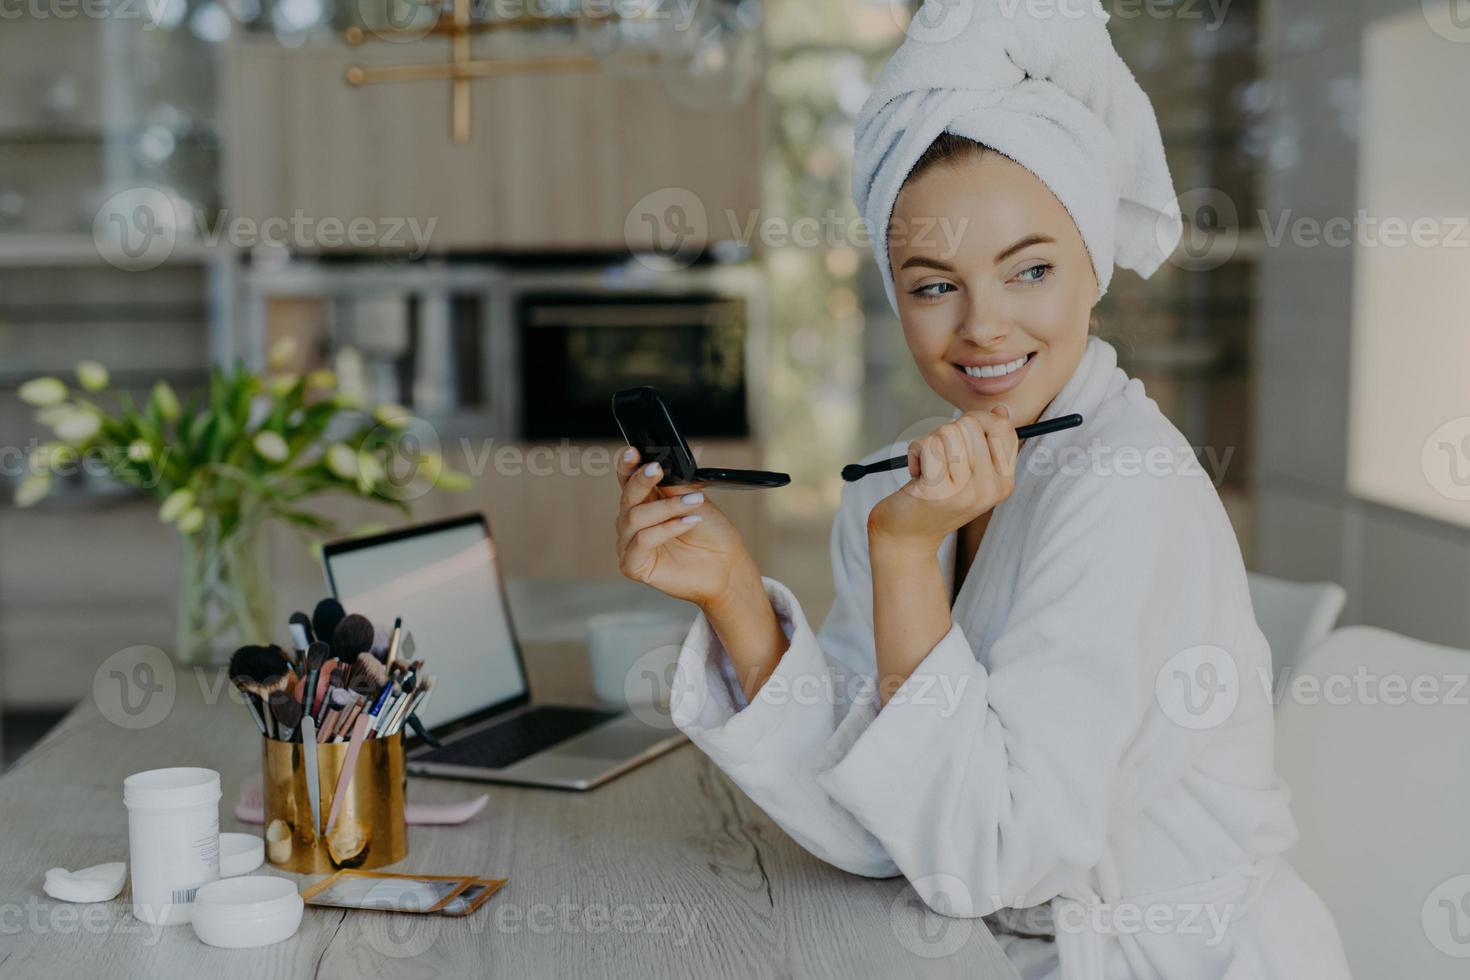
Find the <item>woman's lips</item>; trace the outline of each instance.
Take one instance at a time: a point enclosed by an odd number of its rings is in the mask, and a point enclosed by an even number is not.
[[[952,365],[960,378],[966,384],[977,394],[991,396],[1005,393],[1016,387],[1026,375],[1035,359],[1036,353],[1032,352],[1023,366],[1007,375],[996,377],[975,377],[967,374],[960,365]]]

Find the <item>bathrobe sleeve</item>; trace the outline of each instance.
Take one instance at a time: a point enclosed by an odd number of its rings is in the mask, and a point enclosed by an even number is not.
[[[997,546],[1026,548],[1010,613],[980,661],[959,624],[954,624],[839,761],[814,777],[819,787],[878,840],[929,906],[951,915],[982,916],[1002,907],[1025,907],[1047,901],[1103,861],[1112,814],[1119,808],[1138,811],[1147,805],[1139,786],[1123,776],[1124,758],[1142,728],[1161,733],[1159,753],[1143,762],[1151,785],[1161,785],[1184,766],[1203,737],[1159,722],[1154,685],[1161,661],[1190,645],[1186,637],[1210,618],[1189,596],[1203,593],[1177,584],[1208,579],[1211,569],[1190,566],[1200,562],[1199,522],[1188,519],[1195,489],[1169,483],[1173,478],[1140,474],[1060,481],[1058,492],[1043,497],[1023,541],[997,541]]]
[[[747,703],[719,637],[701,613],[687,637],[675,672],[670,709],[674,721],[748,796],[805,849],[827,862],[855,874],[878,877],[894,876],[899,871],[878,840],[850,813],[815,783],[814,777],[840,760],[877,713],[871,587],[866,538],[866,510],[854,487],[847,487],[829,539],[835,590],[833,606],[818,632],[813,632],[796,597],[781,582],[764,577],[765,591],[789,640],[788,650],[752,702]]]
[[[676,723],[777,823],[813,854],[848,871],[875,876],[903,873],[930,907],[949,915],[972,916],[1045,902],[1102,860],[1113,807],[1137,788],[1122,778],[1123,755],[1150,714],[1160,656],[1181,649],[1201,610],[1160,602],[1184,576],[1207,577],[1210,570],[1188,567],[1202,552],[1188,513],[1190,493],[1159,476],[1060,479],[1036,500],[1014,539],[981,544],[1025,549],[1011,608],[982,661],[956,622],[879,711],[872,686],[871,572],[866,553],[865,514],[856,532],[840,512],[832,543],[837,592],[833,613],[814,637],[788,589],[769,579],[766,587],[791,644],[774,674],[747,708],[721,668],[727,656],[701,616],[681,657],[674,708]],[[1162,756],[1147,763],[1151,784],[1165,785],[1194,751],[1191,733],[1166,727]],[[1129,798],[1123,805],[1142,809],[1145,801]]]

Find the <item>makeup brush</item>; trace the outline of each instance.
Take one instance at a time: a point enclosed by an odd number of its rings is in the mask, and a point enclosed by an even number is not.
[[[239,678],[231,681],[241,693],[245,705],[261,734],[268,737],[267,727],[262,712],[260,699],[246,688]]]
[[[241,693],[246,707],[262,735],[269,737],[269,727],[265,719],[263,701],[245,686],[254,680],[246,674],[241,662],[242,656],[248,648],[241,648],[232,656],[228,669],[228,675],[231,681]]]
[[[347,708],[352,698],[352,694],[344,687],[337,686],[330,689],[328,693],[328,701],[330,705],[324,716],[323,722],[318,731],[318,742],[330,742],[334,736],[336,728],[343,713]]]
[[[314,641],[305,649],[303,661],[305,674],[305,682],[302,703],[306,714],[314,715],[317,703],[320,676],[323,666],[330,657],[330,646],[324,642]]]
[[[404,695],[400,682],[394,681],[385,690],[386,697],[382,697],[382,703],[369,730],[368,738],[377,738],[383,735],[391,713],[398,705],[398,699]]]
[[[337,627],[347,614],[339,601],[329,596],[320,601],[315,607],[312,618],[315,638],[330,643]]]
[[[388,670],[372,653],[364,652],[359,654],[348,675],[346,687],[354,696],[355,703],[349,707],[335,729],[335,737],[344,740],[353,729],[357,718],[364,714],[364,709],[371,706],[386,687]]]
[[[301,739],[309,804],[312,820],[313,837],[320,832],[320,793],[317,748],[317,729],[314,719],[310,713],[305,713],[301,720]]]
[[[407,717],[406,724],[413,729],[416,734],[422,738],[431,746],[439,747],[443,744],[430,734],[418,717],[418,712],[424,708],[432,694],[435,677],[430,676],[424,679],[421,685],[417,703],[411,706]]]
[[[349,691],[350,700],[337,723],[331,741],[338,742],[346,740],[364,706],[369,703],[361,694]]]
[[[394,703],[389,720],[384,727],[383,736],[390,736],[398,733],[401,729],[407,714],[417,695],[417,691],[410,685],[414,682],[410,679],[409,683],[404,685],[404,692],[398,701]]]
[[[396,617],[394,623],[393,628],[389,639],[386,659],[386,663],[390,666],[394,665],[398,655],[401,638],[402,628],[402,617]]]
[[[330,835],[341,807],[342,801],[350,788],[355,771],[356,762],[366,735],[391,692],[391,688],[385,686],[369,710],[359,714],[353,728],[349,746],[344,758],[343,765],[334,796],[332,806],[324,832]],[[386,672],[382,665],[378,663],[378,667]]]
[[[330,658],[330,647],[322,641],[313,641],[307,647],[304,658],[306,677],[303,702],[297,706],[302,710],[301,725],[301,740],[309,806],[311,811],[313,837],[320,832],[320,796],[317,747],[317,732],[314,713],[318,688],[324,666]]]
[[[389,682],[389,672],[386,666],[369,652],[363,652],[358,654],[348,678],[348,688],[370,700],[374,699]]]
[[[289,619],[289,628],[298,657],[303,658],[311,643],[316,639],[310,619],[303,612],[297,611],[292,613]]]
[[[870,474],[908,468],[909,456],[905,454],[867,464],[849,464],[842,469],[841,474],[844,481],[854,482]],[[1072,428],[1081,425],[1084,420],[1080,414],[1070,414],[1048,420],[1017,427],[1016,431],[1018,438],[1023,439]]]
[[[350,664],[354,663],[362,653],[369,651],[373,645],[374,633],[371,622],[365,617],[357,614],[352,614],[345,617],[336,628],[331,640],[332,655],[337,659]]]
[[[250,645],[239,648],[231,658],[228,670],[232,681],[241,689],[259,701],[254,706],[259,715],[258,720],[264,724],[268,737],[272,737],[275,728],[272,711],[267,707],[275,696],[283,695],[295,678],[289,664],[281,651],[273,646]]]
[[[291,697],[278,697],[271,700],[271,710],[276,722],[277,738],[282,741],[292,741],[303,715],[303,707],[301,702]]]

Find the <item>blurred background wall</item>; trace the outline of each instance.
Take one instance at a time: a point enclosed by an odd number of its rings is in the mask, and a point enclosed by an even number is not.
[[[818,621],[832,598],[826,546],[842,465],[945,409],[917,378],[865,244],[855,240],[849,188],[852,124],[878,68],[902,38],[912,6],[883,0],[708,0],[689,30],[576,18],[577,4],[548,2],[515,31],[491,24],[471,37],[475,58],[574,58],[575,71],[530,71],[474,81],[462,120],[445,80],[347,85],[349,70],[442,64],[450,49],[430,7],[302,0],[167,0],[99,6],[96,16],[25,15],[0,22],[0,441],[13,450],[1,480],[13,488],[26,474],[17,461],[46,435],[15,395],[21,382],[94,357],[139,399],[161,378],[186,395],[204,386],[210,365],[238,357],[258,367],[281,338],[299,342],[293,370],[333,367],[433,423],[447,456],[488,439],[520,448],[615,445],[604,413],[571,411],[536,392],[584,393],[635,375],[674,387],[695,377],[692,357],[727,357],[714,385],[741,410],[702,419],[700,389],[691,386],[678,405],[709,460],[790,471],[791,488],[730,503],[767,573],[790,583]],[[1395,216],[1466,214],[1463,130],[1405,112],[1429,96],[1455,101],[1470,69],[1465,25],[1414,0],[1106,3],[1116,46],[1155,103],[1188,230],[1178,253],[1149,281],[1121,272],[1098,310],[1099,331],[1195,447],[1219,487],[1250,567],[1282,577],[1342,581],[1350,594],[1345,618],[1443,642],[1466,642],[1470,552],[1453,448],[1464,433],[1432,434],[1468,409],[1424,394],[1457,386],[1407,369],[1385,375],[1376,365],[1423,362],[1464,377],[1465,275],[1443,219],[1438,241],[1406,250],[1312,240],[1309,224],[1352,219],[1366,201]],[[0,495],[0,713],[10,726],[43,725],[88,689],[97,664],[122,645],[170,643],[180,567],[174,532],[156,520],[156,503],[85,477],[24,512]],[[513,572],[530,581],[613,579],[610,478],[561,472],[535,483],[453,457],[475,480],[468,494],[421,501],[416,516],[485,508]],[[296,215],[434,224],[432,235],[354,246],[296,239],[275,247],[218,229]],[[282,596],[320,590],[308,543],[280,533],[272,557]],[[163,258],[126,248],[143,220],[173,215]],[[351,524],[399,519],[342,503],[336,516]],[[589,322],[626,331],[617,345],[590,341]],[[1404,274],[1436,261],[1434,281],[1407,289]],[[508,17],[484,4],[467,11],[474,24]]]

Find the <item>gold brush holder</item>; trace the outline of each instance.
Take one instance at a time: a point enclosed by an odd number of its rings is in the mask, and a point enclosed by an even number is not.
[[[354,775],[330,836],[322,832],[332,808],[337,782],[351,744],[343,742],[306,745],[270,739],[263,739],[263,784],[266,851],[270,864],[287,871],[306,874],[330,873],[342,868],[376,869],[403,860],[409,851],[405,809],[406,771],[401,733],[362,741]],[[307,787],[304,750],[317,751],[320,792],[320,826],[313,829]]]

